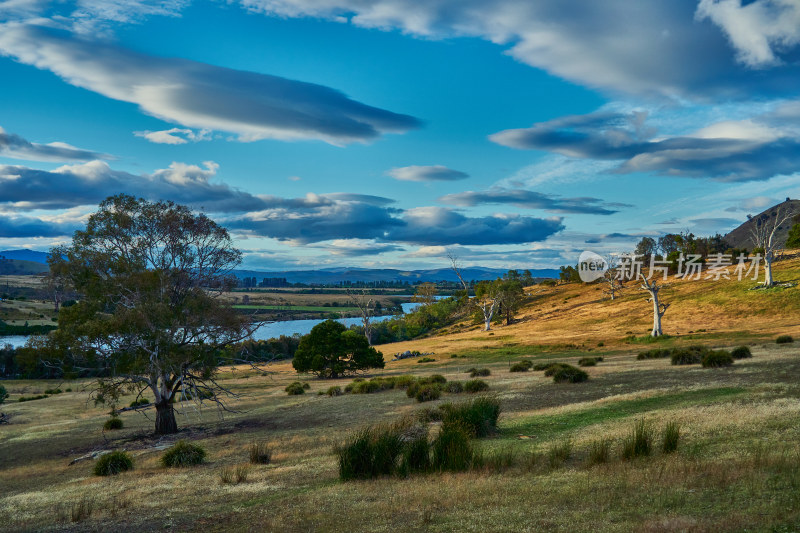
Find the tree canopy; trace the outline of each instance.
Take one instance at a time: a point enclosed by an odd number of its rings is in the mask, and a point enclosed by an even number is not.
[[[299,372],[311,372],[323,377],[337,378],[344,375],[371,368],[383,368],[385,364],[382,354],[370,346],[366,338],[354,331],[349,330],[342,324],[333,320],[327,320],[313,327],[310,333],[302,338],[293,360],[293,367]]]
[[[53,363],[66,370],[92,372],[101,377],[94,400],[115,404],[120,394],[152,392],[156,409],[155,432],[162,434],[178,431],[172,404],[179,391],[182,398],[208,398],[219,403],[220,393],[225,391],[214,380],[220,349],[249,336],[254,327],[217,296],[235,284],[229,273],[240,263],[241,253],[233,247],[228,231],[202,214],[194,214],[189,208],[169,202],[151,202],[124,194],[107,198],[89,219],[86,228],[74,234],[71,244],[55,248],[51,253],[51,271],[67,281],[81,297],[76,305],[60,308],[57,328],[41,347]]]

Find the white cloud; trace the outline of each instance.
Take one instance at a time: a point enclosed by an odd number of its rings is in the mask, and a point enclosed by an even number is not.
[[[218,67],[189,60],[149,56],[103,43],[83,40],[53,29],[15,24],[0,25],[0,53],[41,69],[50,70],[72,85],[91,90],[110,98],[137,104],[145,113],[186,127],[231,132],[244,142],[265,139],[295,140],[318,139],[337,145],[370,141],[387,132],[402,132],[420,125],[417,119],[360,103],[331,88],[269,75]]]
[[[424,182],[437,181],[452,181],[465,179],[470,176],[463,172],[451,169],[441,165],[433,165],[431,166],[415,166],[397,167],[387,171],[387,175],[397,180],[406,181]]]
[[[100,158],[110,158],[110,156],[91,151],[78,148],[62,142],[53,142],[45,144],[34,143],[27,140],[18,135],[7,132],[0,126],[0,156],[30,161],[62,162],[67,161],[83,161]]]
[[[211,140],[211,131],[207,129],[200,130],[197,132],[191,129],[185,128],[170,128],[172,129],[157,131],[151,131],[147,130],[133,132],[137,137],[141,137],[151,142],[159,144],[165,144],[176,145],[185,144],[189,142],[195,142]]]

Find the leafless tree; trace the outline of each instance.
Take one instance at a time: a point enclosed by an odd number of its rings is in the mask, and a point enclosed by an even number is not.
[[[775,237],[778,230],[792,218],[796,215],[796,212],[790,208],[778,207],[773,218],[765,215],[755,220],[751,228],[751,239],[755,247],[762,250],[764,261],[765,279],[763,283],[764,287],[772,287],[775,283],[772,272],[772,264],[775,258],[775,253],[779,247]]]
[[[363,322],[365,336],[370,346],[372,345],[372,325],[371,320],[374,315],[376,300],[370,295],[366,289],[362,289],[361,293],[359,294],[353,292],[349,289],[347,289],[347,293],[351,301],[358,307],[362,317],[362,324]]]
[[[653,328],[651,334],[652,337],[658,337],[664,334],[661,325],[661,319],[665,313],[670,304],[664,304],[659,301],[658,293],[666,285],[658,286],[656,279],[649,280],[640,273],[640,277],[643,283],[642,284],[641,289],[648,292],[651,296],[646,300],[653,303]]]
[[[602,280],[603,284],[607,286],[603,293],[609,295],[611,300],[614,300],[617,295],[622,291],[624,287],[620,278],[620,271],[618,262],[616,257],[610,254],[606,259],[607,269],[604,273]]]
[[[467,284],[463,278],[461,274],[461,269],[459,259],[457,254],[452,250],[448,250],[447,255],[449,260],[451,264],[451,268],[454,272],[460,281],[466,293],[467,297],[469,297],[469,288]]]

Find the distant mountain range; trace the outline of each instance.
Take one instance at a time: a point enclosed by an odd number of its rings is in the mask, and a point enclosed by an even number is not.
[[[349,281],[356,282],[361,281],[408,282],[413,284],[417,282],[458,281],[453,271],[447,268],[420,270],[372,269],[349,267],[337,267],[311,270],[284,271],[235,270],[233,274],[239,278],[254,277],[259,281],[264,278],[284,278],[291,283],[309,283],[330,284]],[[0,256],[13,263],[15,272],[0,272],[7,274],[37,274],[47,271],[46,263],[49,253],[23,249],[0,251]],[[495,279],[506,273],[507,269],[468,267],[462,270],[462,276],[467,280],[482,280]],[[531,269],[534,278],[558,278],[558,269]]]
[[[767,223],[778,216],[793,212],[800,215],[800,200],[794,200],[787,198],[785,201],[773,206],[754,216],[748,215],[748,220],[724,236],[724,240],[731,246],[737,248],[745,248],[751,251],[754,247],[752,240],[752,230],[755,228],[756,220],[765,220]],[[784,247],[788,237],[788,233],[790,229],[798,220],[790,219],[776,230],[775,238],[779,248]]]

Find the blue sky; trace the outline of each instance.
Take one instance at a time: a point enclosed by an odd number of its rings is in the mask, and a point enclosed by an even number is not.
[[[642,236],[689,230],[698,234],[725,233],[751,214],[800,191],[800,0],[537,1],[511,0],[247,0],[226,2],[85,0],[63,2],[0,0],[0,249],[26,247],[44,250],[68,239],[106,195],[123,192],[152,199],[170,199],[205,211],[232,231],[250,268],[289,269],[348,265],[393,268],[443,267],[450,249],[466,263],[507,268],[541,268],[573,263],[584,248],[604,253],[629,249]]]

